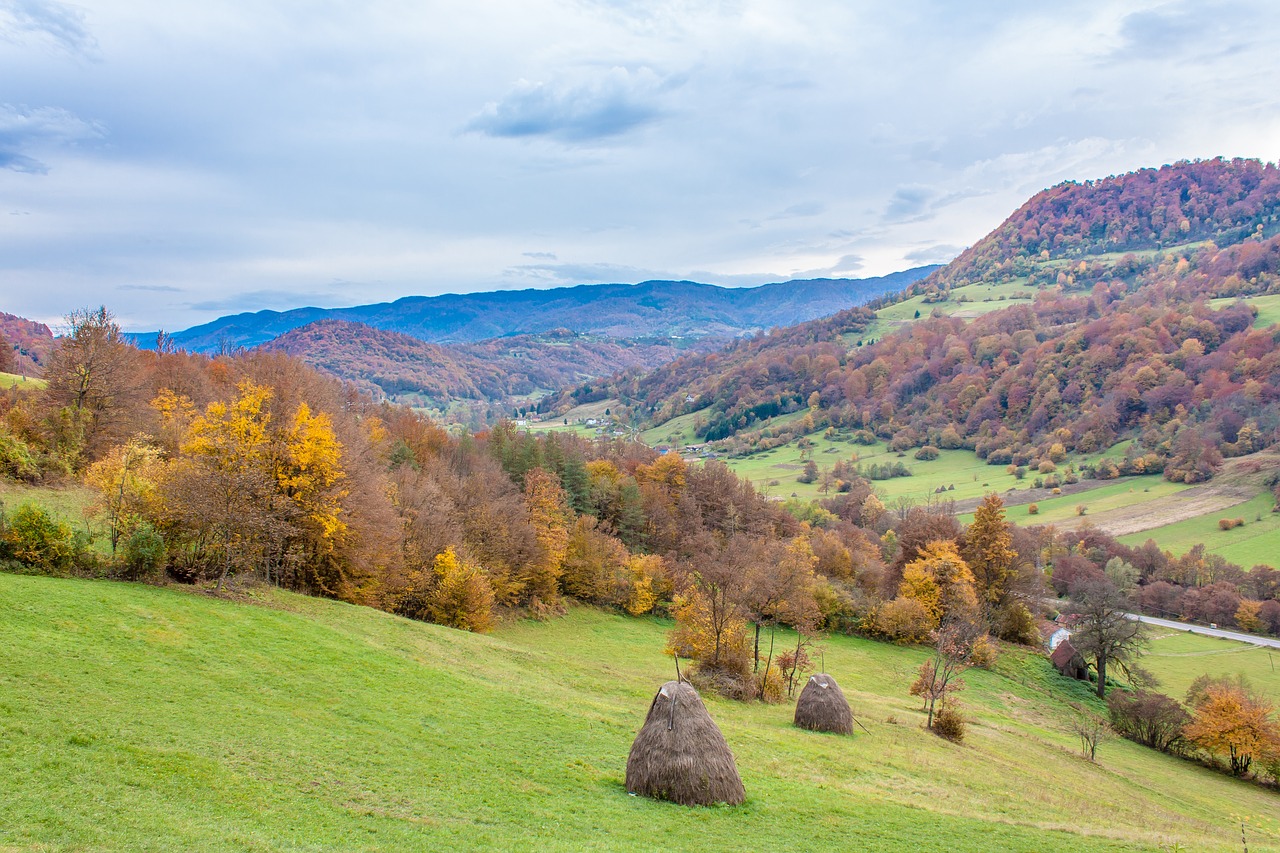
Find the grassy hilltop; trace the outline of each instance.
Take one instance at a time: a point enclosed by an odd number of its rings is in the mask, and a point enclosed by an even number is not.
[[[629,797],[621,786],[627,751],[656,686],[672,674],[662,651],[667,624],[575,607],[564,620],[510,623],[488,638],[403,620],[372,610],[263,589],[241,604],[162,587],[0,575],[0,803],[0,849],[271,850],[472,849],[728,849],[749,840],[760,849],[1134,850],[1239,849],[1241,821],[1248,823],[1249,850],[1280,850],[1276,794],[1118,740],[1103,744],[1097,765],[1082,759],[1069,729],[1073,703],[1092,703],[1083,686],[1061,680],[1041,657],[1009,652],[994,672],[970,671],[963,699],[976,721],[961,747],[928,734],[906,687],[924,652],[841,636],[826,641],[825,660],[870,732],[843,739],[792,729],[789,708],[706,699],[737,757],[749,798],[741,808],[690,809]]]

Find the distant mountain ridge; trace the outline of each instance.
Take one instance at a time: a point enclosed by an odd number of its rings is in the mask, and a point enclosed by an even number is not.
[[[612,338],[732,338],[778,326],[791,325],[830,314],[904,288],[934,272],[938,266],[925,266],[874,278],[797,280],[746,288],[729,288],[687,281],[649,281],[638,284],[581,285],[563,288],[405,297],[392,302],[333,309],[307,307],[281,312],[269,310],[228,316],[172,334],[173,343],[196,353],[257,346],[316,321],[330,319],[349,321],[435,343],[475,342],[511,335],[548,333],[559,329]],[[154,347],[156,333],[135,333],[130,337],[142,348]]]

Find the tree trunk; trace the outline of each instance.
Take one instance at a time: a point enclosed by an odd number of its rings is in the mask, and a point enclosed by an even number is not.
[[[1097,678],[1096,695],[1100,698],[1105,698],[1105,691],[1106,669],[1107,659],[1105,655],[1099,655],[1096,660]]]
[[[760,634],[760,623],[757,621],[755,625],[754,637],[753,672],[758,673],[759,654]]]

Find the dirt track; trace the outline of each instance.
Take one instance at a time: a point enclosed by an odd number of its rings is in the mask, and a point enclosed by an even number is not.
[[[1057,525],[1059,529],[1076,529],[1087,523],[1116,536],[1140,532],[1226,509],[1248,501],[1256,495],[1257,491],[1244,486],[1206,485],[1192,488],[1176,494],[1157,498],[1138,504],[1108,511],[1104,514],[1072,518]]]

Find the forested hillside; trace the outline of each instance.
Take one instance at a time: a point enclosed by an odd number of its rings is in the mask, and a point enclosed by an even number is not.
[[[260,346],[260,351],[288,353],[327,373],[349,381],[365,391],[413,405],[444,409],[455,403],[479,404],[481,414],[475,422],[483,424],[491,406],[499,415],[510,412],[510,402],[623,369],[651,369],[671,361],[683,350],[700,348],[695,341],[680,349],[671,339],[634,340],[593,337],[560,329],[539,336],[523,335],[503,337],[475,343],[441,345],[348,321],[327,319],[296,329]]]
[[[737,448],[769,442],[757,425],[780,413],[809,410],[813,416],[794,435],[817,422],[871,432],[896,448],[972,448],[993,464],[1027,465],[1066,452],[1091,453],[1132,437],[1124,472],[1160,471],[1185,482],[1204,480],[1225,458],[1270,446],[1280,437],[1280,359],[1275,328],[1255,328],[1255,309],[1244,303],[1211,308],[1209,299],[1280,293],[1280,238],[1276,236],[1280,181],[1274,167],[1246,161],[1184,163],[1083,185],[1071,184],[1042,193],[964,256],[905,293],[922,301],[925,316],[875,340],[876,312],[890,300],[735,344],[722,352],[689,356],[650,374],[631,374],[546,403],[549,411],[587,396],[618,397],[657,422],[697,411],[697,433],[707,441],[737,437]],[[930,306],[968,308],[989,289],[1013,287],[1031,298],[968,320],[929,314]],[[1105,249],[1138,247],[1180,234],[1186,237],[1216,236],[1224,245],[1205,239],[1158,250],[1094,254]],[[1149,230],[1176,210],[1181,217],[1172,229]]]

